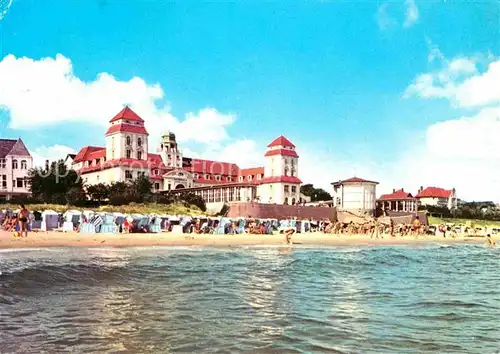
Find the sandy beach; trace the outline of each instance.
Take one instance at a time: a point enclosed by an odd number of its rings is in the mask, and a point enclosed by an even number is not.
[[[27,238],[16,238],[4,231],[0,231],[0,248],[66,247],[97,247],[102,246],[123,247],[146,246],[229,246],[252,245],[285,245],[284,235],[262,235],[244,234],[240,235],[186,234],[165,233],[155,234],[86,234],[71,232],[66,233],[60,232],[30,232]],[[296,244],[316,246],[326,245],[326,246],[383,245],[424,244],[432,243],[447,244],[472,243],[484,243],[484,237],[470,237],[444,238],[436,236],[428,236],[416,238],[412,236],[402,237],[388,237],[373,239],[366,235],[335,235],[316,232],[318,233],[298,234],[293,236],[292,241]]]

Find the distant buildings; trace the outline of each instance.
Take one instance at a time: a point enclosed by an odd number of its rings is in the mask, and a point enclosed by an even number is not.
[[[337,208],[340,211],[349,211],[358,214],[374,215],[376,207],[376,187],[378,182],[371,181],[356,177],[332,183],[333,189],[333,206]]]
[[[428,187],[426,188],[420,187],[416,196],[419,201],[420,205],[424,205],[446,207],[451,210],[457,208],[458,203],[458,199],[456,195],[456,191],[455,188],[448,190],[442,188],[434,187]]]
[[[16,140],[10,139],[0,139],[0,200],[9,200],[15,196],[29,196],[29,187],[27,181],[28,171],[32,168],[33,160],[31,155],[27,148],[20,138]]]
[[[258,201],[262,203],[283,204],[299,204],[301,181],[298,176],[298,156],[294,144],[283,136],[279,136],[268,145],[265,154],[265,166],[243,169],[233,163],[190,158],[184,156],[177,143],[175,134],[171,132],[164,133],[158,145],[157,153],[148,153],[150,145],[144,120],[127,106],[111,119],[105,137],[105,147],[85,146],[74,156],[69,154],[64,162],[76,171],[87,184],[109,183],[123,181],[130,181],[140,176],[147,176],[152,183],[154,192],[167,192],[174,193],[191,192],[200,196],[209,204],[217,204],[222,205],[227,202],[237,202]]]
[[[416,212],[418,209],[419,202],[417,198],[413,197],[411,193],[406,192],[402,189],[396,191],[395,188],[391,194],[385,194],[380,197],[378,201],[378,205],[381,210],[384,211],[409,212]]]

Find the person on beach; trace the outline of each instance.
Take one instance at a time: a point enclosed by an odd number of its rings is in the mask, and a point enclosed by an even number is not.
[[[412,232],[417,239],[420,231],[421,226],[421,222],[419,218],[419,216],[416,216],[412,223]]]
[[[292,239],[291,241],[292,236],[295,232],[296,230],[293,228],[291,227],[284,230],[285,238],[285,242],[288,244],[292,244]]]
[[[24,204],[20,204],[20,208],[21,208],[18,214],[18,218],[20,227],[20,235],[22,238],[24,233],[24,237],[28,237],[28,233],[27,229],[28,225],[29,212],[27,208],[26,208]]]
[[[487,234],[486,239],[486,246],[489,247],[495,247],[496,245],[496,244],[495,240],[492,239],[490,234]]]

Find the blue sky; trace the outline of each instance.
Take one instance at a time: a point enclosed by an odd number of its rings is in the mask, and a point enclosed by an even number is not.
[[[231,124],[220,123],[225,137],[199,139],[186,136],[183,143],[187,151],[209,157],[231,159],[244,165],[259,163],[266,143],[282,133],[296,143],[303,162],[303,179],[324,186],[331,181],[363,173],[360,177],[381,179],[382,189],[444,184],[444,188],[470,188],[465,177],[456,178],[455,167],[433,172],[434,166],[420,176],[394,173],[408,168],[406,161],[427,152],[413,150],[428,145],[429,128],[438,123],[452,122],[479,114],[485,106],[456,104],[454,94],[426,95],[422,86],[411,95],[404,95],[409,86],[422,74],[445,72],[455,59],[474,61],[476,71],[465,71],[451,78],[456,86],[469,78],[489,73],[490,64],[497,62],[500,51],[499,5],[497,1],[305,1],[233,1],[229,2],[101,0],[73,1],[14,0],[0,22],[0,60],[12,54],[17,63],[10,63],[3,73],[13,73],[25,67],[18,62],[25,56],[32,65],[60,54],[71,63],[73,77],[85,84],[98,81],[100,72],[112,75],[115,81],[102,96],[113,96],[113,87],[137,77],[147,85],[160,87],[164,97],[146,102],[144,97],[136,106],[149,108],[137,112],[147,120],[149,111],[159,116],[151,130],[168,128],[172,118],[181,123],[190,112],[217,133],[218,118],[205,118],[202,109],[213,109],[216,114],[234,117]],[[49,76],[43,76],[46,82],[34,83],[36,73],[23,78],[23,87],[43,87],[43,95],[29,103],[15,75],[0,77],[4,84],[3,98],[0,84],[0,135],[8,137],[22,136],[30,148],[40,155],[71,149],[77,150],[85,144],[103,145],[103,136],[111,109],[108,104],[99,115],[98,101],[64,96],[70,105],[73,99],[77,107],[67,108],[54,119],[50,118],[51,104],[15,110],[18,101],[6,92],[13,85],[28,104],[47,102],[47,95],[57,97],[62,86],[54,86]],[[86,104],[93,104],[95,109],[85,117],[76,117],[73,111]],[[487,198],[487,189],[480,192],[467,190],[466,198]],[[497,168],[489,182],[494,183],[500,176]],[[120,96],[116,100],[116,112],[120,110]],[[244,146],[250,150],[243,153],[236,146]],[[493,101],[494,108],[500,100],[496,96]],[[462,162],[456,158],[453,167]],[[167,110],[169,119],[162,118]]]

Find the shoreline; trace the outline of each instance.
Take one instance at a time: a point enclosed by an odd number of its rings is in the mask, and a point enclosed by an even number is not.
[[[60,247],[119,247],[176,246],[217,246],[221,247],[228,246],[315,246],[319,247],[326,246],[381,246],[404,245],[453,244],[484,244],[484,237],[466,237],[446,238],[435,236],[422,236],[416,239],[414,236],[396,237],[385,236],[379,239],[371,238],[367,235],[325,234],[320,232],[304,234],[295,234],[292,238],[293,245],[287,245],[283,234],[267,235],[241,234],[237,235],[201,234],[180,234],[170,233],[148,234],[84,234],[72,232],[30,232],[27,238],[16,238],[4,231],[0,231],[0,249]]]

